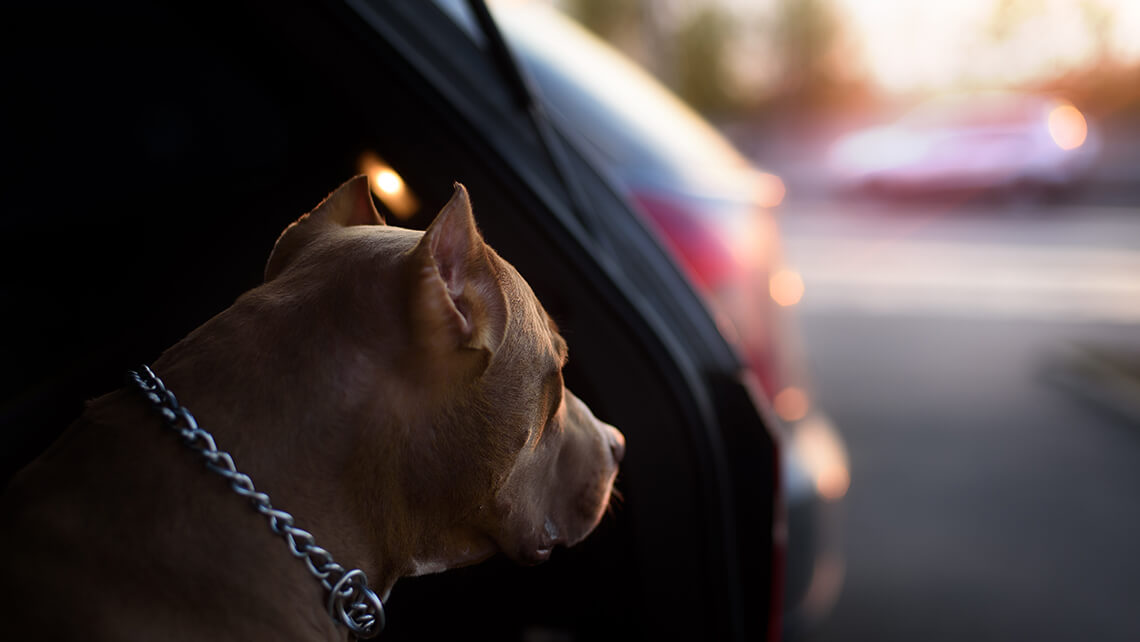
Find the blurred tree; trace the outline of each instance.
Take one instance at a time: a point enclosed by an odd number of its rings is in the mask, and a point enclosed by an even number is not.
[[[1083,66],[1066,69],[1058,69],[1056,75],[1029,82],[1024,88],[1064,96],[1101,123],[1125,121],[1132,123],[1140,121],[1140,64],[1121,60],[1114,39],[1118,8],[1101,0],[1080,0],[1078,7],[1081,26],[1087,33],[1094,47],[1090,60]],[[1027,28],[1026,23],[1050,9],[1050,6],[1035,0],[1002,0],[993,6],[985,33],[992,44],[1000,44],[1017,36],[1018,31]]]
[[[564,7],[565,11],[594,34],[609,42],[643,64],[647,64],[645,57],[646,52],[642,42],[642,15],[640,0],[566,0]]]
[[[1117,16],[1115,8],[1107,5],[1101,0],[1080,0],[1078,4],[1081,25],[1094,44],[1095,50],[1093,64],[1097,67],[1113,66],[1117,62],[1113,47],[1113,32]],[[1036,0],[998,0],[991,12],[985,32],[992,43],[1000,43],[1012,39],[1030,20],[1056,8]]]
[[[835,52],[840,32],[839,23],[828,0],[779,0],[775,10],[773,38],[783,64],[782,93],[786,99],[794,103],[807,104],[821,102],[834,93],[840,82]]]
[[[608,40],[629,29],[636,24],[640,17],[639,0],[567,0],[566,9],[569,14],[574,16],[580,23],[601,37]]]
[[[680,28],[676,37],[676,64],[677,92],[691,105],[698,110],[708,114],[722,113],[734,106],[730,89],[732,80],[729,76],[726,64],[727,45],[732,37],[732,21],[719,7],[705,6],[692,13]]]
[[[834,11],[833,0],[772,0],[771,9],[744,10],[729,3],[700,0],[560,0],[562,7],[583,25],[636,60],[698,110],[715,117],[738,116],[772,104],[803,105],[836,102],[866,91],[865,78],[853,76],[850,69],[843,68],[845,33]],[[753,63],[771,70],[751,76],[771,78],[762,86],[741,81],[741,67],[750,63],[740,55],[750,53],[766,57]],[[740,48],[740,43],[764,41],[765,47]]]
[[[690,0],[563,0],[565,10],[588,29],[643,65],[662,82],[699,109],[724,109],[730,102],[724,83],[729,81],[724,59],[726,47],[731,36],[731,21],[719,5]]]
[[[1043,10],[1038,0],[998,0],[993,6],[985,31],[990,40],[994,42],[1001,42],[1010,38],[1025,21]]]
[[[1116,12],[1103,4],[1092,0],[1082,0],[1080,4],[1081,11],[1084,21],[1096,44],[1096,64],[1100,66],[1116,62],[1113,50],[1112,34],[1115,24]]]
[[[565,11],[593,33],[617,48],[646,68],[663,82],[672,87],[676,78],[672,42],[675,25],[670,19],[676,14],[676,0],[564,0],[563,5]]]

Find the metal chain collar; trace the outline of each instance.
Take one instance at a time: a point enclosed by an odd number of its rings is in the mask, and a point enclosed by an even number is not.
[[[381,600],[368,586],[366,574],[359,569],[347,570],[335,562],[328,551],[316,545],[312,534],[294,526],[294,516],[273,507],[267,494],[257,491],[250,477],[237,471],[231,455],[218,449],[212,434],[199,427],[191,413],[179,404],[175,396],[149,367],[144,365],[139,371],[128,371],[127,382],[141,391],[162,416],[167,427],[179,433],[185,445],[201,455],[207,468],[226,479],[236,494],[250,500],[256,510],[268,518],[270,529],[285,540],[292,555],[303,560],[309,571],[328,592],[327,611],[333,620],[346,626],[357,639],[375,638],[385,626],[385,614]]]

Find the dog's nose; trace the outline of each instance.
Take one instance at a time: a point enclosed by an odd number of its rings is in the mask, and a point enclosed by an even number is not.
[[[612,426],[606,425],[609,433],[609,440],[611,452],[614,459],[615,463],[620,463],[624,457],[626,446],[625,439],[622,433]]]

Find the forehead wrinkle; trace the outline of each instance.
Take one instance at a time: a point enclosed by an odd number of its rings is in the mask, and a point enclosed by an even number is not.
[[[559,368],[565,367],[568,359],[568,345],[561,335],[556,323],[550,315],[540,306],[541,312],[546,321],[554,348],[557,355]]]
[[[525,337],[522,342],[533,347],[537,343],[542,344],[545,355],[549,360],[551,370],[557,371],[564,367],[568,357],[568,345],[560,334],[557,326],[528,285],[511,265],[504,264],[504,270],[518,276],[517,280],[503,277],[500,281],[508,298],[508,307],[518,310],[527,310],[527,314],[508,314],[509,332],[517,337]]]

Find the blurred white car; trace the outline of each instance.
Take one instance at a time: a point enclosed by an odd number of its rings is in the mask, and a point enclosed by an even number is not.
[[[838,140],[829,151],[829,167],[840,188],[892,193],[935,190],[1024,191],[1039,193],[1063,192],[1077,185],[1099,149],[1099,140],[1083,114],[1069,102],[1059,98],[1029,94],[991,92],[951,95],[925,102],[892,124],[857,131]]]

